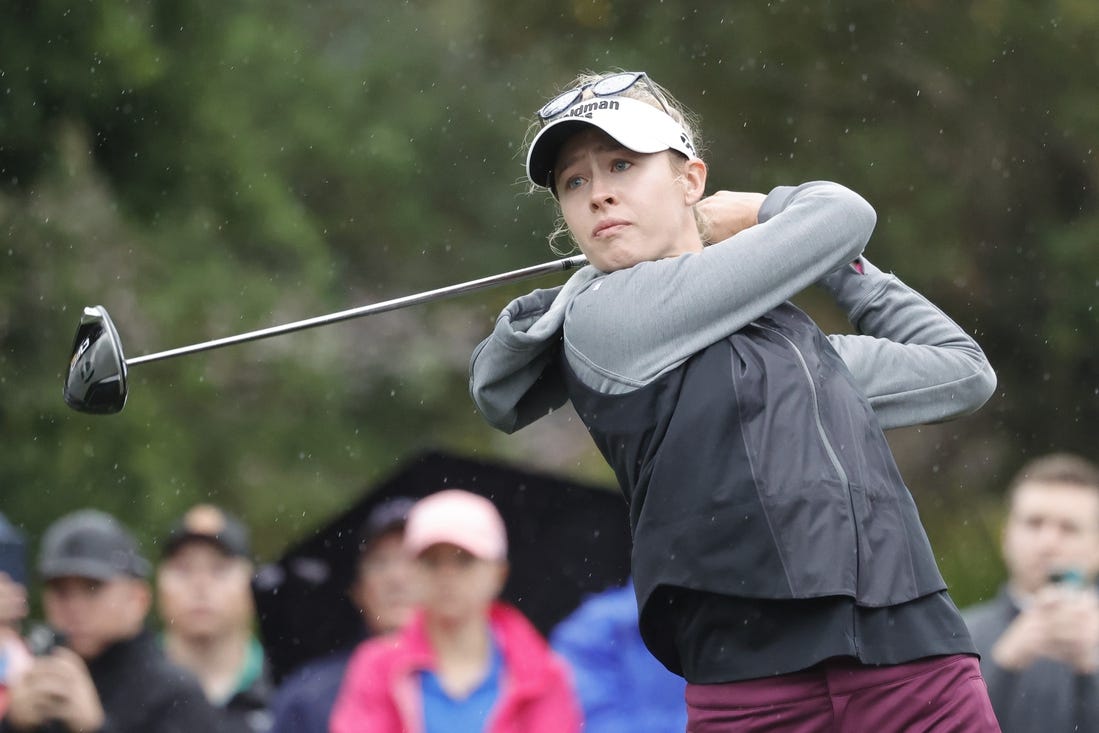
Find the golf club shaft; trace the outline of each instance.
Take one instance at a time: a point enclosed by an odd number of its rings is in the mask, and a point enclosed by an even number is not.
[[[503,284],[568,270],[588,264],[584,255],[570,257],[403,297],[285,324],[128,359],[124,360],[127,366],[156,361],[289,333],[446,298]]]

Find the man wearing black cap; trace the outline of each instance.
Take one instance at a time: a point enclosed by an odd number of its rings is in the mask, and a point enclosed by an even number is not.
[[[415,502],[410,498],[398,497],[379,504],[370,512],[359,531],[357,572],[349,590],[350,598],[363,614],[365,636],[373,636],[397,630],[408,618],[413,608],[412,564],[401,546],[408,513]],[[327,733],[329,715],[336,699],[352,649],[348,648],[307,664],[286,679],[273,700],[271,709],[275,717],[275,726],[270,733]]]
[[[46,619],[65,642],[37,659],[12,689],[9,710],[0,725],[0,731],[128,733],[193,733],[219,730],[215,715],[192,676],[168,662],[144,624],[152,598],[146,579],[150,568],[130,534],[110,515],[86,509],[63,517],[48,528],[42,541],[38,569],[44,584],[43,601]]]
[[[171,530],[163,546],[163,556],[157,571],[158,608],[164,627],[164,648],[172,661],[190,671],[197,677],[211,703],[222,711],[226,731],[233,733],[255,733],[269,730],[272,721],[266,707],[272,689],[266,672],[263,648],[253,634],[255,610],[251,586],[254,568],[251,556],[248,530],[237,518],[211,504],[200,504],[190,509]]]

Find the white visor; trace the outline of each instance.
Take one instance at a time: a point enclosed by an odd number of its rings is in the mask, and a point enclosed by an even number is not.
[[[690,158],[696,155],[694,145],[683,127],[662,110],[642,101],[626,97],[617,96],[583,99],[555,118],[539,131],[529,148],[526,165],[528,176],[535,185],[552,188],[553,170],[559,150],[567,139],[586,126],[593,126],[603,131],[624,147],[638,153],[655,153],[670,149],[677,151]]]

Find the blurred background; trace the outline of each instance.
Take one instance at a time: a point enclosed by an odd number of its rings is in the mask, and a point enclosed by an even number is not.
[[[555,219],[552,203],[522,185],[522,141],[533,111],[580,70],[645,69],[700,115],[712,189],[757,190],[824,177],[862,192],[880,217],[867,256],[924,292],[978,338],[999,373],[999,390],[979,414],[946,425],[899,431],[889,436],[959,605],[990,595],[1003,575],[998,556],[999,499],[1006,479],[1028,458],[1057,448],[1094,458],[1099,409],[1099,366],[1094,347],[1099,286],[1099,5],[1089,0],[705,3],[676,0],[568,0],[558,3],[487,0],[294,1],[2,0],[0,9],[0,509],[36,539],[47,522],[72,509],[91,505],[115,513],[151,544],[183,509],[202,499],[221,503],[249,522],[262,560],[313,532],[415,453],[435,449],[552,472],[612,489],[613,478],[570,409],[509,437],[492,431],[476,414],[465,388],[469,355],[509,298],[558,276],[298,334],[133,368],[126,411],[106,418],[75,413],[60,398],[72,339],[83,305],[107,307],[130,357],[446,285],[552,259],[545,237]],[[798,300],[829,330],[849,327],[818,293]]]

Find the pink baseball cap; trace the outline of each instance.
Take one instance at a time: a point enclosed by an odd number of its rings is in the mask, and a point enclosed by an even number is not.
[[[451,489],[438,492],[418,501],[409,512],[404,537],[404,547],[416,557],[433,544],[446,543],[458,546],[479,558],[489,560],[505,560],[507,555],[507,540],[505,526],[497,508],[489,499],[460,489]]]

